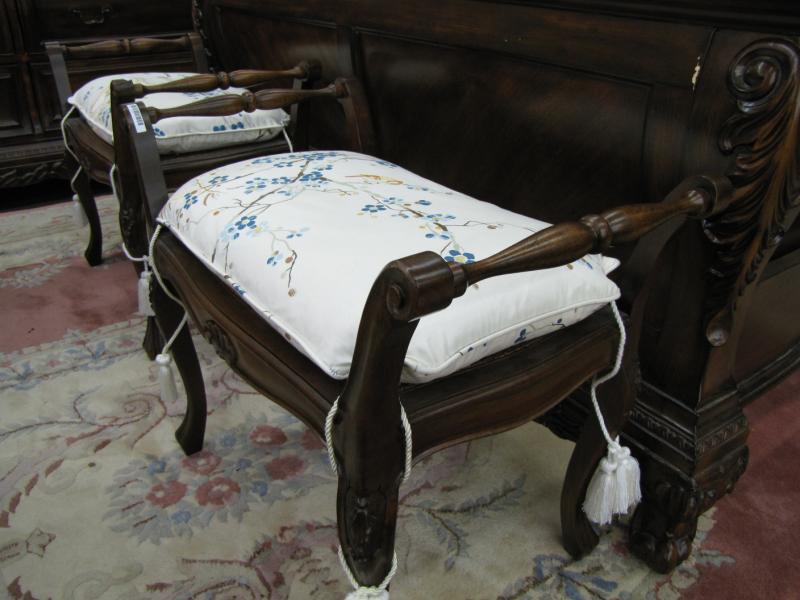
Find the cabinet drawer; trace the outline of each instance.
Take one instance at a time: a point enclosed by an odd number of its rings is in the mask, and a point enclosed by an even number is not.
[[[32,50],[38,49],[43,41],[143,35],[179,31],[187,31],[192,29],[190,0],[139,0],[135,1],[127,0],[24,0],[21,2],[28,47]]]
[[[25,89],[20,66],[16,64],[0,64],[0,138],[7,138],[25,135],[32,133],[32,129]]]

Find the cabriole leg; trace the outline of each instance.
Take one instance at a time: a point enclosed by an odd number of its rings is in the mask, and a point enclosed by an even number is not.
[[[578,558],[590,552],[598,544],[598,536],[583,509],[583,505],[589,483],[601,458],[607,453],[607,442],[603,435],[593,409],[591,408],[571,456],[566,475],[561,497],[561,516],[563,543],[568,552],[574,557]],[[598,399],[609,434],[614,438],[618,434],[636,399],[636,377],[635,358],[626,354],[620,373],[615,377],[597,388]]]
[[[75,177],[73,181],[72,187],[85,214],[88,222],[90,233],[89,241],[84,254],[87,263],[91,266],[98,266],[102,261],[102,233],[100,220],[94,196],[89,178],[82,169]],[[71,173],[75,173],[79,167],[73,159],[69,167]]]
[[[182,329],[172,345],[170,352],[183,382],[187,399],[186,413],[182,422],[176,431],[175,436],[181,447],[187,455],[200,451],[203,445],[207,413],[207,405],[202,373],[199,362],[189,329],[187,324]],[[164,339],[171,336],[183,317],[183,309],[165,294],[158,284],[154,283],[151,287],[151,299],[159,328]]]

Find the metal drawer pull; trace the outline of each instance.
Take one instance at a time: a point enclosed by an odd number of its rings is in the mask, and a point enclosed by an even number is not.
[[[112,8],[108,6],[103,6],[95,9],[97,11],[93,13],[91,9],[72,9],[72,13],[76,15],[86,25],[93,25],[102,24],[105,22],[106,16],[112,12]]]

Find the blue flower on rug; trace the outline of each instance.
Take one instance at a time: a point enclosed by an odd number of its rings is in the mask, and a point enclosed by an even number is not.
[[[294,419],[282,427],[248,418],[240,425],[206,441],[204,450],[187,457],[177,448],[165,456],[138,458],[114,474],[112,483],[105,491],[109,498],[108,510],[103,517],[113,531],[127,533],[141,541],[148,541],[158,544],[160,540],[175,537],[189,537],[198,529],[205,529],[216,521],[241,520],[246,512],[256,505],[272,503],[305,494],[311,487],[330,481],[326,456],[322,451],[322,443]]]

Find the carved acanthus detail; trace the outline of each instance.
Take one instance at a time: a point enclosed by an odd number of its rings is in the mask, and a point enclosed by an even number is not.
[[[725,154],[733,153],[732,167],[728,175],[735,187],[734,200],[729,210],[704,222],[704,229],[715,250],[715,258],[709,273],[713,279],[708,308],[709,317],[706,336],[712,345],[721,346],[726,342],[731,332],[737,304],[749,286],[757,280],[774,250],[795,218],[800,201],[800,160],[798,138],[800,115],[800,52],[795,44],[783,39],[765,39],[751,44],[737,55],[729,71],[729,88],[736,101],[739,112],[726,122],[720,134],[719,145]]]
[[[746,468],[748,457],[747,447],[743,445],[740,449],[715,465],[710,478],[700,484],[677,473],[659,461],[649,460],[643,470],[643,501],[636,510],[630,525],[630,543],[633,553],[644,560],[654,569],[663,573],[669,572],[689,555],[696,532],[698,516],[711,506],[722,496],[732,491],[735,484]]]

